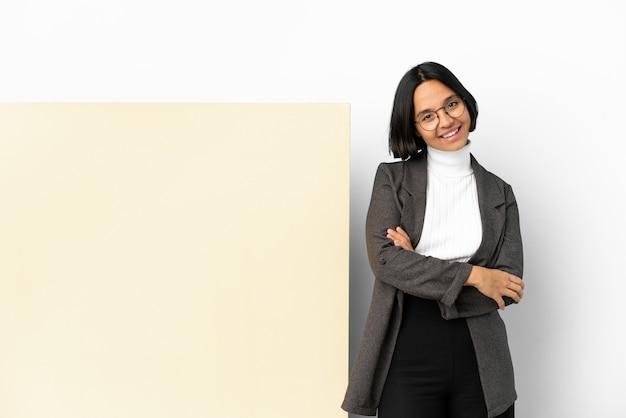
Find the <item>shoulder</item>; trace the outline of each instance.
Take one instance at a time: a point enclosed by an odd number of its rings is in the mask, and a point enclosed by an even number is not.
[[[377,172],[377,176],[383,174],[394,178],[407,176],[407,173],[414,172],[426,167],[426,161],[425,152],[417,157],[412,158],[405,160],[389,162],[382,162],[378,165]]]
[[[376,171],[374,183],[375,185],[388,184],[397,184],[401,183],[404,176],[404,171],[405,161],[397,161],[393,162],[381,162],[378,166]]]
[[[403,190],[410,194],[421,192],[426,190],[426,156],[423,154],[416,157],[401,161],[380,163],[378,167],[374,184],[374,189],[389,187],[396,192]]]
[[[389,175],[400,173],[404,171],[406,165],[406,161],[395,161],[393,162],[381,162],[378,166],[377,170],[377,174],[383,173]]]

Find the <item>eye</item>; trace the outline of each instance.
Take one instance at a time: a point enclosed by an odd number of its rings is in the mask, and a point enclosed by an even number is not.
[[[428,112],[420,115],[419,121],[422,122],[427,122],[433,118],[435,116],[433,112]]]
[[[454,99],[447,103],[447,107],[448,109],[452,109],[456,108],[459,104],[459,103],[458,99]]]

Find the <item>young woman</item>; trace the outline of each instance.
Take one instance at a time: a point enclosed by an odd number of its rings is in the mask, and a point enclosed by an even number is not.
[[[366,223],[367,248],[371,267],[376,278],[368,318],[342,408],[350,412],[387,418],[472,418],[513,417],[513,404],[517,397],[505,327],[498,310],[522,300],[524,285],[522,279],[523,261],[517,204],[511,187],[479,164],[470,152],[469,133],[475,130],[478,110],[474,97],[447,68],[435,62],[425,62],[409,70],[401,80],[396,91],[390,125],[389,146],[393,156],[402,161],[380,164],[376,175]]]

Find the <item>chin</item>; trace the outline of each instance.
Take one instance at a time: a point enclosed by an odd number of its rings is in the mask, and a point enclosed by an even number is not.
[[[455,141],[452,143],[442,143],[439,149],[447,151],[456,151],[461,149],[467,145],[468,141],[467,139],[465,140],[461,140]]]

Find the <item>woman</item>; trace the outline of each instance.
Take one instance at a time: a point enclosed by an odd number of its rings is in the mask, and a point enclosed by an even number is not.
[[[366,221],[367,249],[375,281],[369,314],[342,408],[350,412],[387,418],[473,418],[512,417],[516,394],[505,326],[497,310],[520,301],[523,295],[522,268],[522,248],[517,205],[511,186],[484,169],[470,153],[469,133],[475,130],[478,111],[475,99],[448,69],[438,63],[426,62],[408,71],[401,80],[396,91],[391,119],[389,141],[390,151],[403,161],[379,164]]]

